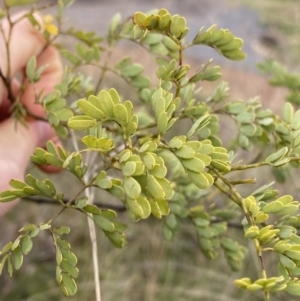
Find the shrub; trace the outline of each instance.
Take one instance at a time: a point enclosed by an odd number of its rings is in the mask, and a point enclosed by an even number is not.
[[[229,101],[228,85],[222,81],[217,85],[212,95],[205,97],[199,88],[204,81],[215,81],[221,78],[221,69],[210,61],[195,72],[184,61],[186,48],[208,46],[229,60],[241,60],[246,56],[242,50],[243,41],[228,30],[218,28],[215,24],[208,29],[202,28],[190,42],[184,41],[189,29],[184,18],[162,9],[148,14],[137,12],[129,19],[122,20],[119,13],[112,19],[106,36],[101,38],[93,32],[86,32],[73,29],[62,30],[63,10],[70,4],[70,0],[61,0],[57,2],[58,12],[54,24],[49,16],[44,17],[44,36],[49,44],[55,45],[68,62],[62,81],[53,92],[43,96],[37,90],[36,99],[44,108],[46,117],[44,121],[50,123],[62,140],[70,136],[74,149],[68,150],[49,141],[45,149],[37,148],[32,156],[32,161],[41,165],[50,165],[67,170],[78,178],[82,184],[70,199],[65,199],[64,192],[58,192],[54,184],[48,179],[38,179],[28,173],[24,182],[16,179],[10,181],[11,190],[3,191],[0,195],[0,202],[7,202],[20,198],[47,198],[61,206],[61,210],[53,213],[53,218],[42,223],[24,225],[15,241],[7,243],[0,252],[1,259],[0,270],[7,269],[10,275],[21,267],[24,256],[30,252],[35,237],[42,231],[47,231],[52,238],[56,253],[56,279],[63,293],[67,296],[75,295],[77,289],[76,282],[79,272],[76,266],[77,260],[70,245],[64,238],[70,231],[69,227],[57,224],[56,218],[66,210],[76,210],[88,217],[92,240],[95,245],[94,225],[99,227],[115,247],[122,248],[126,242],[125,230],[127,226],[118,220],[116,211],[126,210],[131,219],[137,222],[150,216],[164,220],[163,234],[166,240],[173,239],[183,220],[191,223],[194,227],[201,251],[206,258],[213,259],[222,251],[230,267],[233,271],[241,270],[247,249],[227,232],[232,221],[239,221],[244,231],[244,236],[253,243],[261,272],[259,279],[242,278],[234,280],[237,287],[251,291],[261,291],[266,301],[274,294],[285,292],[300,297],[300,282],[297,277],[300,272],[300,238],[297,233],[300,222],[298,211],[299,203],[290,195],[281,195],[269,181],[247,194],[237,189],[236,185],[249,185],[257,183],[254,178],[245,178],[238,171],[258,170],[265,166],[274,172],[278,180],[286,180],[290,169],[299,167],[300,155],[300,110],[295,111],[289,102],[284,103],[281,116],[274,115],[272,111],[263,108],[256,97],[247,101]],[[110,68],[109,60],[114,47],[123,38],[139,45],[155,58],[157,82],[153,82],[145,75],[143,66],[128,57],[123,58]],[[122,78],[131,88],[132,100],[124,100],[123,95],[114,88],[102,89],[102,81],[110,72]],[[235,123],[237,136],[223,144],[220,134],[220,120],[224,115]],[[36,85],[46,67],[36,68],[36,57],[31,57],[26,68],[28,84]],[[26,126],[26,117],[36,118],[21,104],[16,102],[12,112],[14,118]],[[55,42],[59,33],[67,34],[77,41],[74,52]],[[119,201],[119,206],[112,202],[98,203],[93,201],[93,190],[104,191]],[[0,11],[2,18],[11,16],[7,13],[16,5],[34,4],[34,0],[5,0],[5,10]],[[99,81],[94,83],[78,69],[87,65],[92,65],[99,69]],[[278,273],[273,275],[267,269],[264,259],[272,254],[278,263]],[[252,162],[243,163],[237,160],[242,150],[259,153]],[[34,11],[44,8],[34,5],[25,15],[35,28],[39,24]],[[294,88],[293,76],[284,79]],[[5,83],[10,92],[11,79],[6,77]],[[95,293],[99,299],[99,288],[96,280]],[[94,266],[97,274],[97,259],[94,255]],[[86,155],[91,153],[95,154],[90,161]],[[219,201],[215,202],[216,194]]]

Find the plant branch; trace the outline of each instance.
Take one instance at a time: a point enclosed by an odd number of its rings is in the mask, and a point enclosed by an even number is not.
[[[100,282],[99,275],[100,277],[99,268],[98,256],[97,243],[96,230],[94,221],[89,218],[90,214],[88,217],[88,224],[91,243],[92,247],[93,269],[94,274],[95,294],[96,300],[94,301],[101,301],[101,291]],[[91,187],[85,190],[85,194],[88,199],[88,203],[93,205],[93,200],[94,194]],[[74,149],[78,152],[79,150],[78,144],[74,131],[71,130],[71,136]],[[89,169],[84,176],[83,179],[85,183],[89,182],[90,175],[89,174]],[[94,178],[93,178],[91,183],[94,182]],[[90,164],[91,166],[94,164]]]
[[[219,184],[218,184],[216,180],[214,183],[215,188],[216,187],[224,194],[230,199],[235,202],[238,206],[241,206],[237,200],[227,191]]]
[[[112,53],[112,49],[110,48],[107,55],[105,62],[103,67],[99,67],[103,70],[102,71],[99,78],[97,83],[95,87],[95,92],[96,94],[99,90],[102,82],[103,82],[105,74],[108,69],[106,68],[108,68],[108,64],[110,60]],[[110,71],[112,71],[111,69]],[[114,71],[113,73],[115,73]]]
[[[51,198],[43,197],[37,197],[30,196],[26,197],[23,197],[22,200],[38,204],[56,205],[60,205],[61,204]],[[114,210],[120,212],[126,211],[126,207],[122,205],[118,205],[108,204],[100,202],[95,202],[94,205],[101,209],[109,209]],[[69,201],[69,199],[65,198],[64,198],[60,201],[64,204],[67,204]]]
[[[257,168],[263,166],[271,165],[269,163],[265,162],[261,162],[259,163],[252,164],[246,165],[239,165],[233,166],[231,167],[231,171],[243,170]]]
[[[260,162],[258,163],[251,164],[245,165],[239,165],[233,166],[231,167],[231,171],[244,170],[256,168],[264,166],[272,166],[272,164],[267,162]],[[289,162],[293,161],[298,162],[300,162],[300,157],[290,157],[289,160]]]
[[[249,178],[245,179],[233,181],[231,181],[229,182],[233,185],[248,184],[256,184],[256,179],[254,178]]]
[[[254,224],[244,204],[244,200],[229,180],[224,177],[216,168],[212,167],[207,167],[212,171],[216,174],[216,175],[224,184],[228,186],[230,193],[226,193],[227,196],[232,195],[238,202],[242,208],[243,210],[249,226],[253,226]],[[262,278],[267,279],[266,269],[265,268],[262,256],[262,250],[258,239],[253,239],[254,244],[258,259],[261,269]],[[265,301],[270,301],[270,294],[268,290],[264,290],[265,297]],[[219,188],[219,187],[215,185],[215,186]],[[215,183],[216,185],[216,180]]]

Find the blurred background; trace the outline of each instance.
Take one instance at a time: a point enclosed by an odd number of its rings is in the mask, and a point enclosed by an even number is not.
[[[78,0],[66,13],[66,23],[82,30],[92,30],[102,35],[106,33],[109,21],[119,11],[125,19],[136,11],[146,12],[155,8],[166,8],[173,14],[179,14],[187,18],[191,38],[203,25],[207,28],[213,24],[230,29],[235,35],[244,39],[244,50],[248,56],[243,62],[234,62],[225,59],[212,50],[205,47],[193,47],[188,54],[188,60],[191,65],[198,67],[211,58],[222,67],[223,79],[229,83],[232,100],[242,99],[244,100],[260,94],[264,105],[275,110],[282,106],[286,92],[283,88],[271,88],[266,78],[260,75],[256,66],[266,58],[274,58],[285,64],[294,71],[299,71],[300,53],[300,0],[165,0],[132,0],[128,1],[116,0]],[[115,249],[104,236],[101,231],[97,232],[101,275],[102,300],[107,301],[160,301],[164,300],[211,301],[263,300],[261,294],[252,294],[236,289],[232,279],[248,276],[257,277],[259,268],[253,260],[252,244],[246,245],[249,249],[243,272],[232,273],[221,253],[217,260],[211,261],[206,260],[199,249],[193,227],[187,224],[183,226],[173,242],[167,242],[162,239],[162,222],[151,219],[134,224],[129,219],[127,215],[120,213],[119,217],[130,225],[127,231],[128,243],[123,250]],[[0,301],[65,301],[55,280],[55,252],[51,240],[47,234],[41,233],[35,240],[34,248],[29,255],[25,257],[23,267],[11,278],[4,272],[0,279]],[[78,294],[67,300],[74,301],[94,301],[94,296],[91,251],[86,219],[80,214],[72,211],[65,213],[57,219],[57,224],[69,225],[73,230],[67,239],[71,244],[73,252],[77,255],[79,263]],[[39,223],[47,220],[59,209],[54,206],[33,204],[23,201],[14,210],[0,220],[0,246],[16,238],[18,229],[29,223]],[[76,189],[74,179],[64,173],[53,176],[45,175],[34,166],[30,166],[28,171],[41,178],[49,177],[57,184],[57,188],[69,192]],[[137,47],[121,43],[122,48],[117,50],[116,58],[129,54],[136,60],[144,60]],[[242,230],[230,229],[232,235],[244,244]],[[292,301],[292,298],[279,297],[273,301]],[[104,84],[110,87],[116,85],[112,80]],[[155,71],[150,62],[143,62],[146,66]],[[284,187],[283,193],[288,192],[288,187]]]

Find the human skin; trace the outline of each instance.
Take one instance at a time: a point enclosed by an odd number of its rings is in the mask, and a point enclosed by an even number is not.
[[[0,78],[0,192],[5,190],[10,189],[9,182],[12,179],[18,179],[22,180],[30,157],[36,147],[43,147],[49,139],[57,141],[57,138],[54,132],[46,122],[41,121],[29,120],[27,128],[19,123],[16,124],[16,119],[10,117],[9,112],[12,102],[8,97],[8,93],[2,80]],[[43,89],[44,94],[51,92],[55,86],[60,82],[62,75],[62,67],[58,52],[51,46],[45,47],[46,42],[41,33],[34,29],[27,19],[23,19],[13,27],[12,35],[9,49],[11,58],[10,61],[11,77],[13,80],[12,89],[14,94],[17,94],[20,84],[14,76],[19,72],[23,72],[27,63],[32,56],[36,56],[37,60],[37,68],[43,65],[48,65],[47,69],[43,73],[40,80],[35,87],[37,93]],[[25,106],[27,110],[37,116],[43,117],[44,113],[42,108],[39,104],[35,104],[34,92],[32,86],[26,84],[26,88],[20,100]],[[7,75],[7,54],[3,37],[0,33],[0,66],[2,74]],[[14,201],[6,203],[0,203],[0,216],[5,214],[16,202]],[[1,23],[6,36],[8,33],[9,27],[6,19]],[[42,23],[41,17],[36,14],[36,18]]]

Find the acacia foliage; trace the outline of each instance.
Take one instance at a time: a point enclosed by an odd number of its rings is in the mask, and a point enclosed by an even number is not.
[[[241,177],[238,171],[268,166],[279,175],[287,176],[287,170],[299,167],[300,155],[300,113],[288,102],[284,104],[281,116],[276,116],[272,111],[263,108],[256,97],[247,101],[229,101],[229,88],[225,82],[220,82],[210,97],[204,98],[198,89],[204,81],[215,81],[221,79],[221,69],[210,61],[193,73],[184,61],[185,50],[191,47],[208,46],[229,60],[241,60],[246,56],[242,50],[243,41],[227,29],[219,29],[215,24],[207,29],[201,28],[193,39],[188,39],[189,28],[184,17],[170,14],[165,8],[149,13],[136,12],[131,19],[123,20],[118,13],[111,19],[106,37],[99,37],[93,32],[78,31],[73,28],[62,30],[63,11],[70,1],[58,1],[58,11],[55,21],[48,16],[44,18],[44,36],[50,45],[58,33],[68,34],[76,40],[75,52],[57,44],[62,56],[69,62],[62,80],[54,91],[44,96],[36,93],[36,99],[44,108],[47,120],[61,138],[67,138],[71,130],[80,133],[80,149],[68,150],[49,141],[45,149],[37,148],[32,156],[32,161],[38,164],[50,165],[66,169],[81,181],[82,186],[68,201],[49,179],[40,180],[28,173],[24,182],[16,179],[10,181],[11,189],[0,193],[0,202],[9,202],[17,198],[46,197],[60,205],[64,209],[77,210],[91,218],[115,247],[122,248],[126,242],[125,230],[127,226],[119,221],[116,210],[107,202],[109,209],[104,209],[91,203],[90,199],[81,196],[81,192],[91,188],[105,191],[119,200],[121,206],[135,222],[152,216],[164,219],[163,236],[169,240],[173,239],[183,221],[193,223],[199,244],[199,250],[209,259],[214,259],[222,251],[232,271],[241,270],[247,249],[228,234],[228,226],[232,220],[238,220],[243,228],[245,238],[253,242],[256,252],[255,260],[260,264],[261,276],[254,280],[247,277],[236,279],[235,283],[239,288],[251,291],[262,291],[266,300],[270,300],[270,295],[285,292],[300,297],[300,283],[297,277],[300,273],[300,238],[297,233],[300,222],[298,211],[299,203],[290,195],[281,195],[269,182],[245,196],[236,189],[236,185],[255,184],[255,179]],[[69,234],[70,229],[63,225],[56,226],[56,214],[51,220],[43,223],[24,226],[16,240],[5,245],[0,252],[1,259],[0,271],[7,269],[10,275],[21,267],[24,255],[30,252],[34,238],[41,230],[50,232],[56,251],[56,279],[63,293],[67,296],[74,295],[77,290],[76,280],[79,274],[76,257],[69,243],[61,236]],[[105,52],[110,53],[122,38],[140,45],[156,59],[158,84],[152,83],[142,65],[125,56],[110,68],[108,60],[103,59]],[[115,88],[102,89],[102,79],[110,72],[122,78],[135,93],[139,101],[125,100]],[[232,140],[229,147],[224,147],[219,131],[220,127],[219,118],[223,115],[229,116],[235,122],[237,135]],[[46,67],[36,68],[36,60],[33,56],[27,64],[26,75],[29,85],[37,83]],[[241,149],[250,152],[255,149],[260,151],[259,161],[242,164],[235,159]],[[77,68],[91,64],[100,70],[99,81],[94,85]],[[278,263],[278,274],[270,275],[264,263],[266,251],[275,255]],[[34,3],[38,1],[5,0],[5,10],[1,11],[2,18],[7,17],[11,7]],[[26,123],[26,116],[30,113],[18,102],[11,113],[19,122]],[[38,23],[34,14],[36,5],[24,16],[36,27]],[[85,154],[91,152],[97,155],[96,164],[92,164],[86,160]],[[177,136],[178,125],[183,120],[190,125]],[[216,192],[222,196],[222,203],[214,203]],[[292,77],[285,76],[285,82],[290,82]]]

